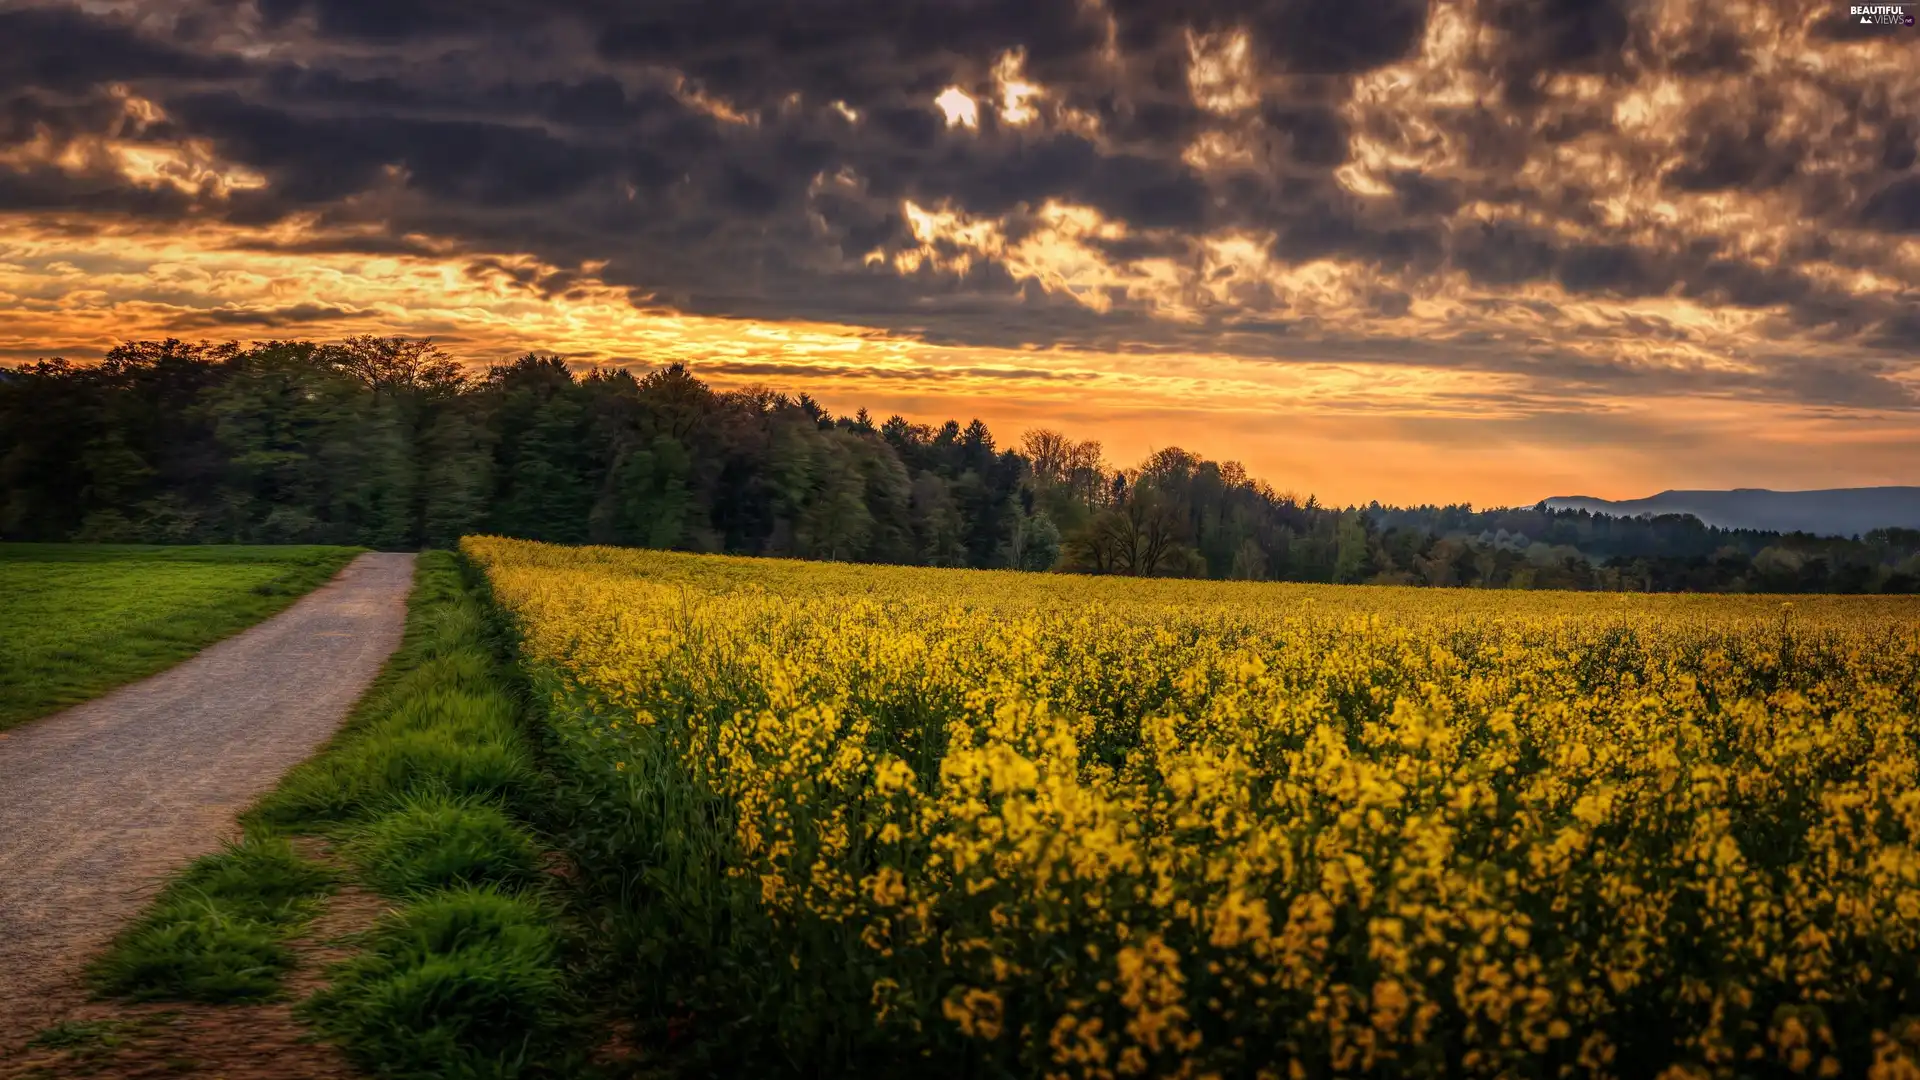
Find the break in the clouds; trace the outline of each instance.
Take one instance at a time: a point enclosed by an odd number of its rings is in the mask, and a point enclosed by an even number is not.
[[[377,330],[430,334],[478,354],[542,345],[601,362],[704,356],[716,375],[876,387],[967,388],[1028,419],[1048,419],[1045,401],[1164,403],[1172,416],[1267,402],[1274,413],[1407,415],[1455,424],[1438,442],[1402,426],[1399,445],[1565,455],[1597,423],[1616,441],[1686,445],[1720,463],[1723,482],[1768,482],[1824,460],[1823,482],[1887,481],[1914,465],[1920,386],[1920,29],[1858,26],[1842,4],[1599,0],[1181,0],[540,0],[89,0],[0,4],[0,315],[0,349],[18,355],[135,331],[247,337]],[[1785,439],[1756,457],[1676,433],[1720,417],[1730,438]],[[1260,460],[1258,424],[1241,415],[1238,444],[1199,449]],[[1579,479],[1572,468],[1534,473],[1530,484]]]

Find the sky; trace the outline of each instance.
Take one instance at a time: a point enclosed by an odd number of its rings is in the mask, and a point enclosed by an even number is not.
[[[332,339],[363,333],[423,336],[477,367],[541,350],[581,368],[684,363],[717,386],[806,391],[835,411],[987,421],[1004,443],[1037,426],[1100,442],[1117,465],[1174,444],[1324,502],[1527,504],[1551,495],[1642,496],[1667,488],[1811,488],[1920,482],[1920,27],[1862,25],[1843,3],[1655,0],[615,0],[0,0],[0,362],[96,357],[121,339]]]

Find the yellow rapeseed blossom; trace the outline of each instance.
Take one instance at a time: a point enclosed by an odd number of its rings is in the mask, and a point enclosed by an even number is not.
[[[1143,580],[802,563],[476,539],[463,544],[512,618],[564,749],[623,809],[602,824],[649,865],[584,869],[653,880],[686,948],[737,951],[715,969],[753,971],[738,993],[807,1004],[818,1014],[781,1022],[797,1056],[810,1045],[963,1049],[1020,1074],[1051,1077],[1420,1075],[1729,1077],[1753,1075],[1920,1077],[1920,602],[1908,598],[1641,596]]]

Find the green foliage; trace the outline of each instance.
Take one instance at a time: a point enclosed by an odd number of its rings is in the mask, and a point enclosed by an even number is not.
[[[1334,561],[1334,581],[1347,584],[1360,583],[1372,578],[1373,567],[1370,557],[1370,532],[1368,519],[1361,515],[1350,515],[1343,518],[1337,528]]]
[[[255,809],[258,820],[283,824],[335,822],[392,806],[412,792],[433,791],[452,795],[523,801],[536,775],[531,758],[512,733],[508,702],[450,691],[407,702],[389,716],[343,744],[336,752],[302,765]]]
[[[443,551],[420,555],[404,643],[328,751],[300,765],[247,815],[253,823],[312,828],[394,809],[414,795],[432,794],[497,800],[508,806],[525,806],[535,783],[535,766],[518,730],[517,707],[499,686],[486,618],[478,602],[461,588],[455,557]]]
[[[356,549],[316,547],[146,547],[119,545],[0,544],[0,642],[0,730],[89,698],[177,663],[205,646],[267,617],[333,576],[357,553]]]
[[[216,903],[182,900],[156,908],[137,931],[123,940],[94,971],[94,983],[101,992],[137,1001],[179,1000],[221,1003],[272,998],[278,993],[281,977],[295,962],[279,928],[234,914]]]
[[[101,992],[141,1000],[242,1001],[274,997],[295,957],[286,940],[300,930],[333,880],[328,871],[299,859],[273,828],[329,829],[344,838],[343,852],[359,881],[409,902],[366,936],[365,949],[334,972],[331,985],[303,1006],[302,1014],[373,1073],[390,1076],[510,1077],[537,1070],[552,1074],[577,1061],[575,1009],[566,993],[555,909],[541,898],[540,847],[508,808],[533,805],[539,779],[519,728],[517,705],[501,678],[490,621],[450,553],[431,551],[420,556],[403,643],[332,745],[295,771],[246,816],[248,839],[184,871],[93,970]]]
[[[627,450],[616,461],[588,525],[594,542],[660,548],[676,547],[684,532],[692,496],[686,485],[693,464],[685,448],[670,435],[657,435],[646,447]]]
[[[426,342],[364,336],[336,344],[268,342],[248,347],[141,341],[116,347],[98,367],[49,360],[0,377],[0,538],[168,542],[249,541],[452,547],[460,536],[481,531],[532,539],[865,562],[1246,579],[1584,589],[1920,592],[1920,538],[1911,535],[1843,540],[1709,529],[1691,516],[1630,520],[1536,507],[1475,511],[1470,507],[1330,507],[1269,488],[1239,466],[1167,447],[1129,470],[1105,462],[1100,444],[1042,430],[1025,433],[1017,450],[1000,446],[983,422],[921,425],[902,418],[834,417],[814,399],[757,389],[717,394],[681,367],[575,375],[561,358],[532,352],[474,379]]]
[[[509,810],[532,807],[541,786],[519,729],[518,707],[499,679],[490,622],[476,598],[463,588],[454,557],[436,551],[422,556],[403,658],[330,753],[300,768],[256,810],[257,819],[315,824],[346,822],[344,853],[367,885],[412,901],[366,937],[364,951],[332,973],[331,985],[304,1005],[303,1014],[358,1061],[380,1075],[506,1077],[565,1060],[572,1035],[553,910],[537,899],[540,855],[534,838]]]
[[[327,868],[299,856],[285,838],[255,834],[224,846],[222,851],[195,861],[170,887],[184,896],[198,896],[216,900],[247,916],[273,922],[299,921],[307,901],[327,891],[336,878]]]
[[[474,531],[485,522],[493,483],[493,433],[464,401],[437,406],[436,414],[426,421],[419,448],[419,467],[422,474],[420,543],[451,550],[461,536]]]
[[[148,913],[131,926],[90,969],[91,980],[100,992],[137,1000],[187,1000],[217,1003],[272,998],[295,958],[283,940],[313,916],[317,899],[331,889],[335,877],[323,867],[300,858],[283,838],[250,836],[196,862],[166,888]]]
[[[124,1043],[127,1031],[132,1025],[120,1021],[106,1020],[83,1021],[68,1019],[39,1032],[28,1043],[28,1047],[74,1052],[78,1054],[94,1051],[110,1050]]]
[[[341,851],[365,885],[411,901],[368,936],[362,952],[333,973],[331,985],[303,1009],[321,1032],[380,1075],[505,1077],[566,1057],[564,1043],[571,1035],[553,910],[537,899],[541,853],[531,833],[510,815],[513,808],[533,808],[540,788],[534,761],[519,729],[518,706],[501,681],[490,622],[478,600],[463,587],[456,559],[443,551],[420,556],[404,644],[328,751],[299,767],[248,815],[253,825],[333,829],[346,840]]]
[[[308,1001],[302,1011],[322,1033],[339,1042],[359,1063],[385,1077],[514,1077],[538,1065],[550,1070],[566,1055],[570,1028],[564,1019],[568,1005],[551,911],[529,896],[476,887],[450,890],[419,901],[387,919],[367,937],[362,952],[335,972],[331,985]]]
[[[601,466],[589,450],[587,405],[565,363],[557,358],[529,356],[492,372],[488,384],[497,399],[496,429],[499,433],[495,466],[501,481],[491,510],[494,530],[515,535],[537,535],[559,542],[584,542],[592,498]]]
[[[356,828],[344,851],[366,882],[389,895],[404,895],[459,885],[493,884],[508,889],[532,884],[539,874],[539,853],[531,834],[496,806],[432,793],[408,797],[397,808]]]

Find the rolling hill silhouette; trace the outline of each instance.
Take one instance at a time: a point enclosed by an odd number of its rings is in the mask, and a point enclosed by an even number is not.
[[[1887,527],[1920,529],[1920,486],[1891,486],[1883,487],[1788,491],[1748,488],[1728,490],[1666,490],[1648,498],[1615,501],[1585,496],[1560,496],[1544,500],[1549,508],[1583,510],[1617,516],[1691,514],[1709,525],[1727,528],[1810,533],[1819,535],[1852,536]]]

